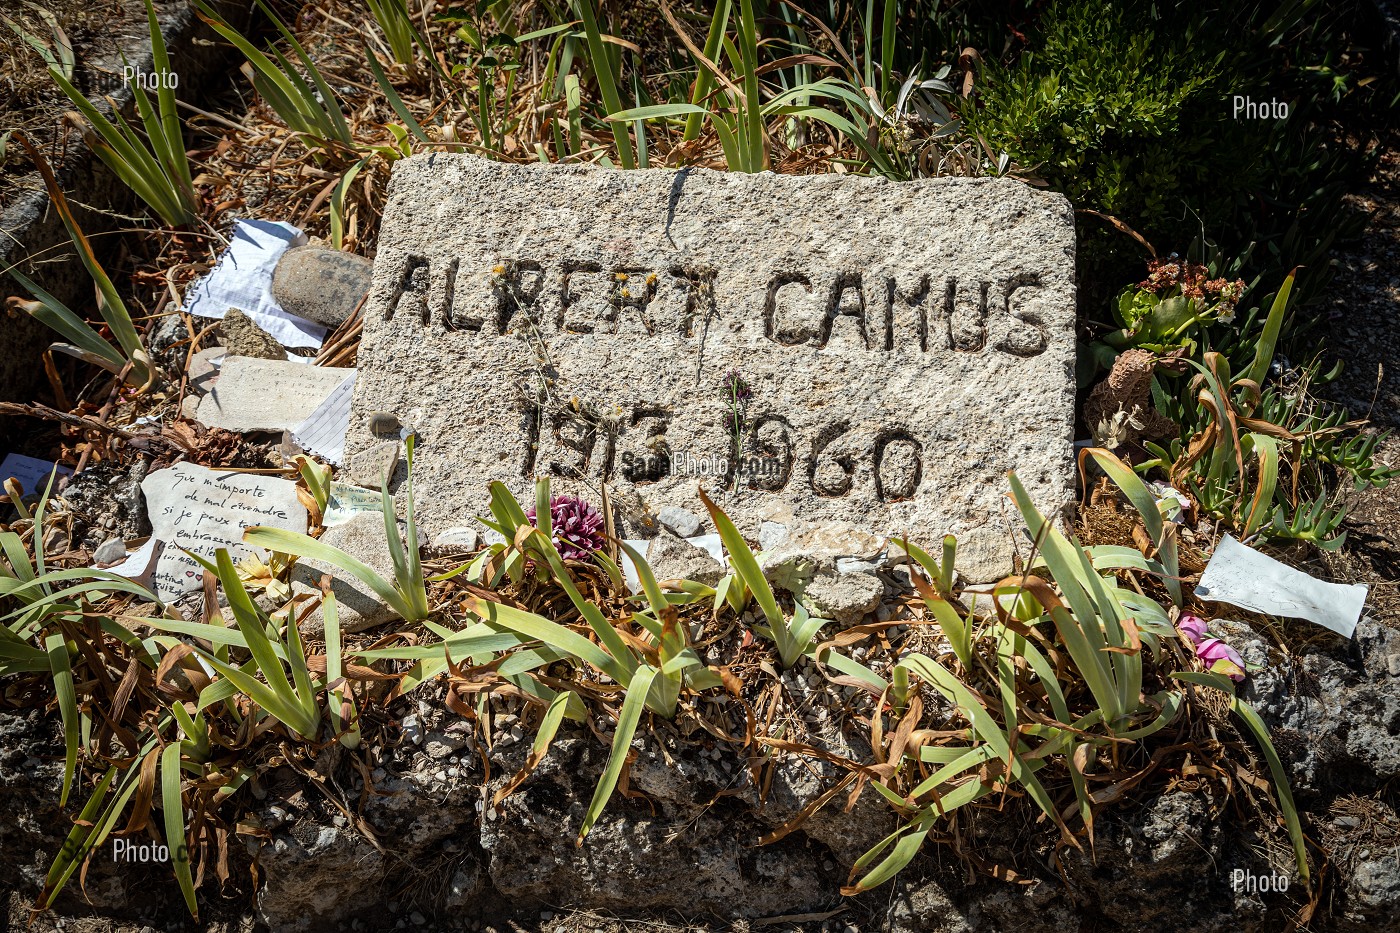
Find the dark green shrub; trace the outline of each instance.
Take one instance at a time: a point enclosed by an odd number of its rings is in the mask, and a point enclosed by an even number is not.
[[[1222,34],[1208,16],[1155,17],[1147,4],[1071,1],[1047,10],[1031,49],[1009,66],[993,63],[980,75],[977,105],[964,111],[969,123],[998,151],[1006,151],[1069,197],[1075,206],[1115,215],[1161,247],[1190,241],[1192,234],[1221,227],[1255,188],[1264,165],[1251,155],[1269,146],[1270,137],[1280,132],[1274,124],[1232,120],[1230,98],[1237,93],[1260,99],[1260,88],[1238,69],[1239,58],[1227,45],[1234,37]],[[1117,267],[1141,250],[1098,220],[1080,224],[1097,260]]]
[[[1007,152],[1081,207],[1110,214],[1137,230],[1165,254],[1203,237],[1248,262],[1228,272],[1271,291],[1296,264],[1308,266],[1298,283],[1303,304],[1325,282],[1325,254],[1336,234],[1349,232],[1340,208],[1341,184],[1359,165],[1353,150],[1327,145],[1326,123],[1357,82],[1338,59],[1338,49],[1348,49],[1355,16],[1352,2],[1325,8],[1314,0],[1280,4],[1242,3],[1229,6],[1132,0],[1061,0],[1049,6],[1030,36],[1030,50],[1010,62],[990,62],[978,77],[978,94],[963,116],[994,150]],[[1125,280],[1137,277],[1143,250],[1100,219],[1080,215],[1084,308],[1104,307]],[[1290,117],[1279,120],[1235,119],[1234,96],[1287,102]]]

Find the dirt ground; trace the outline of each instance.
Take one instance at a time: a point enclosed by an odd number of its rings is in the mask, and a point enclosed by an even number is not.
[[[1345,369],[1337,381],[1320,389],[1319,394],[1348,406],[1355,417],[1368,417],[1378,430],[1396,432],[1379,448],[1378,459],[1390,465],[1400,465],[1400,133],[1392,132],[1382,137],[1382,155],[1372,177],[1346,200],[1354,207],[1372,215],[1362,240],[1337,250],[1334,257],[1337,275],[1328,293],[1330,353],[1344,362]],[[1326,555],[1334,579],[1371,585],[1368,612],[1400,627],[1400,481],[1383,490],[1367,489],[1356,495],[1354,509],[1347,521],[1348,543],[1338,555]]]

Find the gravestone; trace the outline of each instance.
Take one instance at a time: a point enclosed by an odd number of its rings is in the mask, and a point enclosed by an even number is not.
[[[1043,510],[1053,513],[1072,500],[1074,238],[1071,208],[1065,198],[1004,179],[943,179],[896,183],[866,177],[751,175],[695,169],[621,172],[578,166],[504,165],[461,155],[431,154],[400,161],[395,168],[365,318],[348,444],[351,456],[388,440],[369,431],[370,413],[391,411],[418,435],[414,501],[428,535],[485,513],[489,480],[502,480],[526,501],[535,476],[551,475],[555,491],[581,494],[596,504],[604,482],[618,501],[638,498],[654,513],[669,504],[703,514],[696,491],[701,484],[752,537],[761,507],[782,502],[805,520],[838,521],[927,543],[957,534],[960,571],[975,580],[1007,573],[1017,540],[1005,473],[1014,467]]]

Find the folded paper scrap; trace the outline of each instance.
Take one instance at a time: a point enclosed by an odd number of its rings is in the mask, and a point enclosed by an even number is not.
[[[273,273],[281,256],[287,249],[306,243],[306,237],[299,228],[287,223],[244,219],[236,223],[229,245],[212,271],[197,282],[187,295],[185,309],[190,315],[221,320],[230,308],[241,310],[286,348],[320,348],[328,331],[324,326],[290,314],[273,298],[271,288]]]
[[[1340,584],[1321,581],[1244,545],[1228,534],[1216,549],[1195,591],[1196,596],[1206,600],[1228,603],[1261,614],[1306,619],[1348,638],[1352,637],[1364,606],[1368,590],[1364,584]]]
[[[51,475],[56,468],[60,475],[71,475],[73,469],[62,465],[57,466],[51,461],[10,453],[0,463],[0,484],[9,479],[14,479],[20,484],[26,496],[41,492],[46,488]]]

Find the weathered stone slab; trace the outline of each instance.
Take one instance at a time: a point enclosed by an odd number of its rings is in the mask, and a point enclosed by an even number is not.
[[[200,588],[203,570],[182,548],[212,560],[218,548],[226,548],[235,561],[260,550],[243,543],[243,530],[249,526],[262,525],[301,532],[306,531],[307,511],[298,498],[295,482],[271,476],[211,470],[195,464],[178,463],[170,468],[148,474],[141,484],[153,530],[152,537],[167,543],[155,567],[155,585],[163,601],[171,601]]]
[[[763,506],[784,503],[804,520],[845,522],[881,534],[958,535],[961,571],[976,579],[1009,571],[1014,542],[1005,473],[1014,467],[1044,510],[1056,510],[1072,498],[1073,220],[1066,199],[1005,179],[942,179],[899,184],[871,178],[729,174],[702,170],[618,172],[575,166],[514,166],[437,153],[401,161],[395,169],[365,321],[348,447],[353,455],[377,442],[366,424],[371,411],[392,411],[419,434],[415,488],[420,519],[429,534],[486,510],[488,480],[499,479],[524,494],[535,475],[552,475],[557,489],[597,500],[600,483],[640,496],[653,511],[671,504],[702,513],[695,490],[701,484],[751,533]],[[736,450],[728,374],[736,369],[750,389],[738,404],[742,447]],[[746,469],[734,488],[736,460]]]
[[[321,367],[308,364],[233,356],[227,356],[222,363],[218,381],[199,403],[198,420],[207,425],[232,431],[287,431],[297,429],[317,407],[354,371],[346,368]]]

